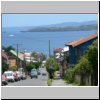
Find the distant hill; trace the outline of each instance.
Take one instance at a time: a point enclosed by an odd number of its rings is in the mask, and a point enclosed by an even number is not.
[[[49,25],[45,25],[41,26],[31,27],[26,30],[22,30],[21,32],[45,32],[60,31],[84,31],[97,30],[98,28],[98,22],[96,21],[87,21],[85,22],[68,22],[56,24]]]

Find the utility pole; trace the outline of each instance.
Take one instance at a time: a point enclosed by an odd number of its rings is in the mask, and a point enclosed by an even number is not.
[[[16,50],[17,54],[16,58],[17,70],[18,68],[18,64],[19,66],[18,61],[18,55],[19,49],[19,45],[22,45],[20,44],[16,43],[18,44],[13,44],[16,45]]]
[[[50,47],[50,39],[49,41],[49,58],[51,54]]]

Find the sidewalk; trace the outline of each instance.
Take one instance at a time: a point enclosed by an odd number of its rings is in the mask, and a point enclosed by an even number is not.
[[[53,86],[66,86],[65,82],[61,79],[56,79],[58,80],[53,80],[52,85]]]
[[[72,86],[72,84],[68,84],[66,83],[61,79],[56,79],[58,80],[54,79],[52,83],[52,86]]]

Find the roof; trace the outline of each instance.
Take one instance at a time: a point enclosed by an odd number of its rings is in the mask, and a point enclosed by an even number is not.
[[[20,60],[24,60],[23,54],[19,53],[18,52],[18,57]],[[17,55],[16,51],[12,50],[9,51],[16,56],[17,56]]]
[[[67,44],[65,45],[69,46],[73,46],[74,47],[86,42],[93,39],[98,37],[98,33],[94,33],[96,34],[93,34],[87,37],[83,38],[81,38],[77,40],[70,42]]]
[[[2,52],[2,57],[6,59],[8,58],[6,53],[4,52]]]
[[[64,49],[60,48],[56,48],[55,50],[54,48],[54,52],[59,52],[59,53]]]

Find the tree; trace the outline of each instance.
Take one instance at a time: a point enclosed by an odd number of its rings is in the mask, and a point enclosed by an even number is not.
[[[15,48],[11,46],[4,47],[3,45],[2,49],[6,52],[8,56],[12,56],[12,53],[11,55],[10,50],[15,50]]]
[[[34,63],[30,63],[26,65],[26,68],[28,72],[32,71],[30,70],[36,67],[32,64]]]
[[[88,77],[91,73],[91,81],[92,85],[96,85],[97,87],[98,83],[98,40],[95,41],[90,45],[85,53],[78,62],[75,66],[74,71],[75,69],[75,72],[80,74],[81,76],[81,81],[80,85],[84,85],[85,83],[84,82],[84,78],[87,74]]]
[[[3,47],[4,50],[7,54],[8,52],[9,54],[10,50],[15,50],[15,48],[11,46],[6,46],[8,47]]]
[[[87,59],[85,55],[83,56],[82,56],[78,63],[75,65],[74,72],[80,75],[81,77],[80,85],[85,85],[85,77],[90,75],[90,71],[91,69],[89,65],[89,61]]]
[[[47,59],[47,60],[45,65],[47,70],[49,74],[49,77],[52,78],[53,78],[54,74],[55,71],[59,70],[59,65],[56,59],[54,58],[51,58]]]
[[[80,85],[85,85],[85,77],[88,78],[89,78],[90,75],[91,77],[91,85],[93,85],[97,86],[98,84],[98,39],[96,40],[89,46],[87,50],[84,54],[78,61],[78,63],[74,66],[76,67],[69,68],[67,71],[67,79],[71,82],[75,81],[74,80],[74,76],[77,74],[81,76]]]
[[[91,85],[96,85],[97,87],[98,83],[98,38],[96,41],[95,40],[91,46],[89,46],[87,53],[87,58],[91,67],[91,74],[92,80],[91,80],[93,84]]]
[[[9,65],[5,62],[2,62],[2,73],[8,70],[9,69]]]
[[[42,53],[41,54],[41,61],[46,60],[46,55]]]
[[[36,70],[37,69],[38,69],[41,64],[40,62],[34,62],[33,64]]]

